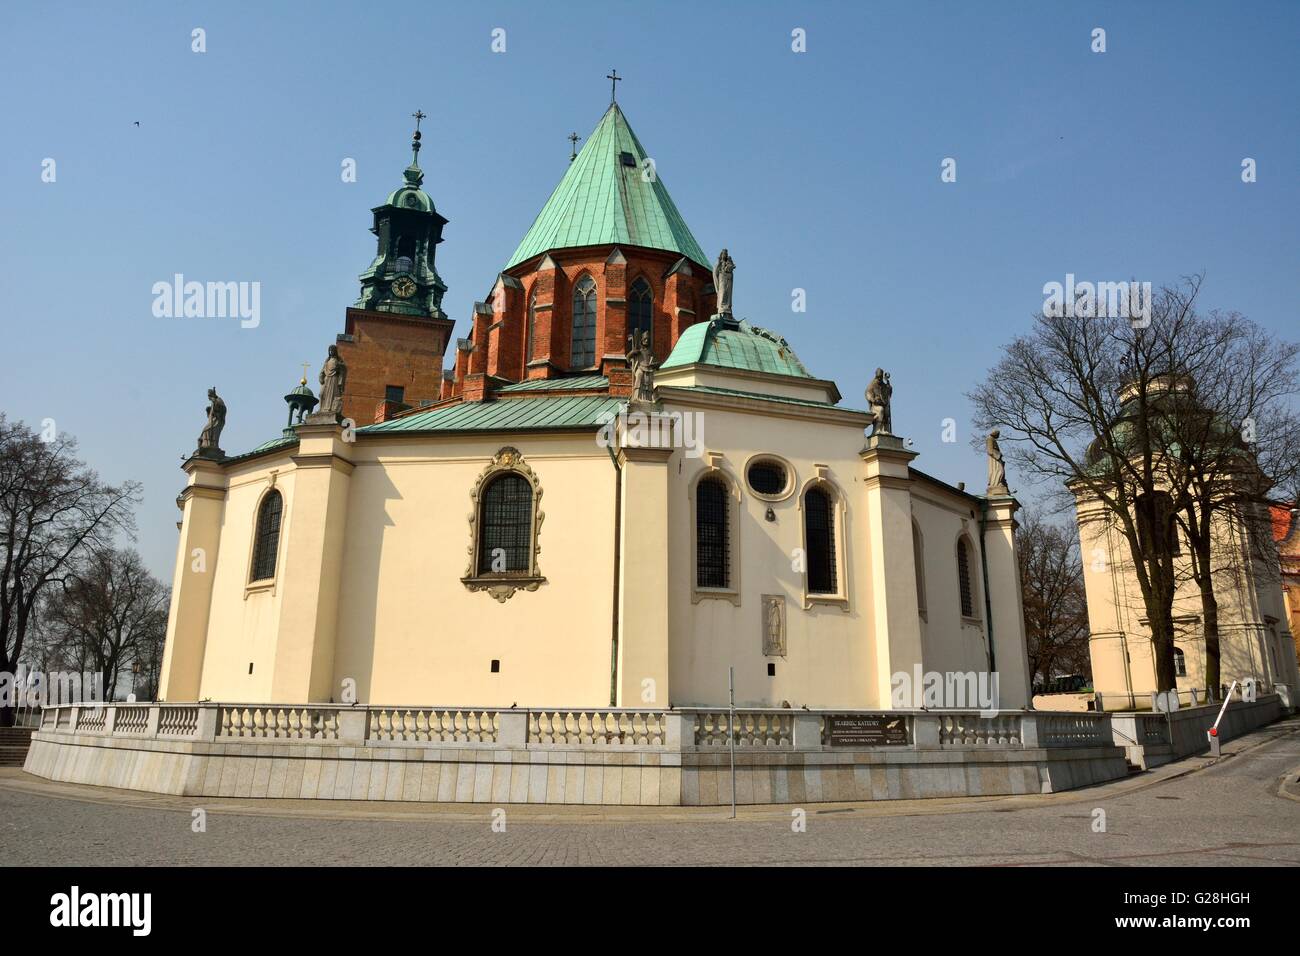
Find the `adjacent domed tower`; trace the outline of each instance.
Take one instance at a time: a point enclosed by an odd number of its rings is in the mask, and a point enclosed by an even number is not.
[[[458,343],[454,376],[444,393],[480,401],[501,385],[531,379],[606,378],[612,395],[630,395],[631,378],[626,357],[628,334],[649,333],[654,356],[665,359],[686,327],[710,317],[714,303],[710,262],[672,200],[656,168],[616,102],[612,103],[498,276],[485,302],[476,305],[471,335]]]

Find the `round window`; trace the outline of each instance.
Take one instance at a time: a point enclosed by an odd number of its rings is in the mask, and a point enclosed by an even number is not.
[[[758,494],[768,496],[776,496],[781,494],[785,491],[787,484],[787,476],[786,469],[778,462],[770,460],[760,460],[750,465],[748,472],[748,481],[752,490]]]

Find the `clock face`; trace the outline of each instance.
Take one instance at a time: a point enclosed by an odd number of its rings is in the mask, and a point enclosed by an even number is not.
[[[393,293],[402,298],[408,298],[416,292],[417,288],[415,282],[408,276],[401,276],[395,280],[392,286]]]

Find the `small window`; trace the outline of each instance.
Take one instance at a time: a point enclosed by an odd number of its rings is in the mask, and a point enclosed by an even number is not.
[[[483,493],[477,573],[482,575],[527,573],[530,569],[532,520],[532,490],[527,480],[516,474],[506,473],[492,480]]]
[[[626,151],[622,151],[620,154],[620,161],[623,166],[632,167],[636,167],[637,164],[635,156],[630,152]]]
[[[528,308],[525,350],[525,362],[531,362],[535,357],[535,337],[536,323],[537,293],[535,289],[530,296]]]
[[[752,490],[758,494],[768,496],[777,496],[783,493],[787,486],[787,472],[783,465],[773,460],[761,460],[750,465],[747,475],[749,484]]]
[[[965,537],[958,540],[957,549],[957,556],[960,596],[961,614],[965,617],[974,618],[974,605],[969,563],[969,550]]]
[[[805,542],[807,553],[807,584],[809,593],[835,594],[837,581],[835,546],[833,524],[833,503],[830,495],[822,488],[812,487],[804,495]]]
[[[1176,648],[1173,651],[1173,663],[1176,677],[1187,677],[1185,654],[1182,649]]]
[[[263,499],[258,512],[255,534],[255,544],[250,581],[254,582],[271,579],[275,577],[283,503],[280,491],[272,490]]]
[[[584,369],[594,366],[596,361],[596,287],[593,279],[585,274],[575,287],[573,301],[571,356],[571,368]]]
[[[628,299],[628,322],[629,334],[634,336],[633,341],[639,347],[642,332],[649,333],[651,346],[653,347],[653,298],[651,288],[644,278],[638,278],[631,288]]]
[[[717,478],[705,478],[700,481],[696,489],[696,556],[697,588],[728,588],[730,580],[729,553],[729,540],[728,491],[725,483]]]
[[[404,403],[404,386],[387,385],[385,389],[385,401],[391,403],[400,404]]]

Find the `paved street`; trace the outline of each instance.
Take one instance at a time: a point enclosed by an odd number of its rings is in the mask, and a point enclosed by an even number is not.
[[[0,849],[6,864],[122,865],[285,864],[621,865],[836,864],[893,865],[995,864],[1240,866],[1300,863],[1300,788],[1285,785],[1300,771],[1300,719],[1292,719],[1227,744],[1225,759],[1194,758],[1119,782],[1082,791],[1042,796],[807,806],[807,832],[792,832],[790,808],[741,808],[739,820],[729,820],[727,809],[581,808],[506,807],[506,832],[492,832],[492,807],[185,799],[50,783],[15,770],[0,771]],[[198,806],[206,811],[207,832],[191,832],[191,811]],[[1094,807],[1106,811],[1106,833],[1092,832]]]

